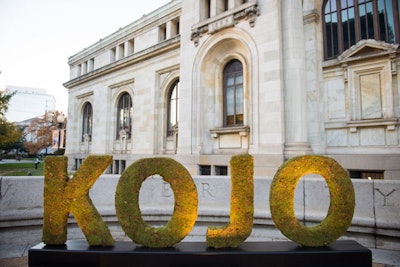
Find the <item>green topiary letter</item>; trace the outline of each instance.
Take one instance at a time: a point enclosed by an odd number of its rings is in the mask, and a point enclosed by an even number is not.
[[[148,158],[136,161],[125,170],[121,176],[117,186],[115,198],[116,213],[119,220],[120,224],[125,232],[135,243],[154,248],[170,247],[181,241],[192,229],[197,218],[198,196],[196,187],[192,178],[188,171],[178,162],[169,158]],[[165,227],[154,228],[146,223],[142,218],[139,203],[139,194],[141,186],[145,179],[158,173],[164,180],[169,183],[174,193],[175,202],[173,215]]]
[[[70,211],[74,216],[78,225],[81,229],[90,245],[113,245],[114,241],[107,226],[94,206],[89,196],[89,190],[98,178],[112,161],[112,156],[98,156],[90,155],[83,163],[72,179],[69,179],[67,173],[67,157],[58,156],[56,157],[46,157],[44,175],[45,179],[44,184],[44,210],[43,233],[42,241],[46,244],[51,244],[56,245],[65,243],[67,238],[67,222]]]
[[[250,154],[234,156],[230,160],[231,172],[231,196],[230,221],[226,227],[220,228],[208,228],[206,238],[207,246],[217,248],[236,247],[245,240],[251,234],[253,223],[254,203],[253,158]]]
[[[293,241],[303,246],[314,247],[323,246],[333,242],[345,233],[351,224],[355,205],[355,195],[352,183],[346,171],[333,159],[321,156],[308,155],[293,158],[289,160],[281,166],[275,175],[271,186],[270,195],[270,206],[272,218],[278,229],[287,237]],[[320,224],[309,228],[300,223],[295,216],[294,211],[294,194],[296,186],[301,177],[307,174],[318,174],[324,177],[328,186],[330,194],[330,204],[327,216]]]

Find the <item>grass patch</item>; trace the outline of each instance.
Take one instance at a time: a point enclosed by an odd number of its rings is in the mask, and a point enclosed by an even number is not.
[[[33,161],[32,162],[14,163],[0,163],[0,176],[27,176],[30,172],[32,176],[43,176],[43,171],[44,163],[40,162],[37,169],[35,169],[35,165]]]

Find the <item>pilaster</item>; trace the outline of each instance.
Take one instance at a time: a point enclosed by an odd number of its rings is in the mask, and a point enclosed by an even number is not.
[[[285,158],[289,158],[297,155],[301,155],[310,153],[311,149],[307,139],[306,93],[305,49],[304,36],[302,2],[299,0],[282,0],[282,10],[283,54],[284,76],[284,90],[285,112],[285,149],[284,147]]]

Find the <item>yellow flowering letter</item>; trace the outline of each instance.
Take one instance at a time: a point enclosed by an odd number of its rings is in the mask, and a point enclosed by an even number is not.
[[[196,186],[189,172],[181,164],[174,160],[169,158],[156,157],[137,160],[124,171],[118,183],[115,196],[116,213],[122,228],[125,232],[135,243],[154,248],[160,248],[171,247],[182,240],[192,229],[197,218],[198,206],[198,196]],[[142,183],[149,177],[156,174],[160,175],[164,181],[169,183],[174,193],[174,210],[171,218],[165,226],[156,228],[148,224],[143,220],[139,204],[139,194]]]
[[[254,197],[253,158],[250,154],[232,156],[230,163],[231,169],[231,194],[230,221],[226,227],[220,228],[208,228],[206,236],[206,240],[207,246],[217,248],[236,247],[241,243],[246,240],[251,233],[253,225],[254,203]]]
[[[104,245],[102,246],[112,245],[114,241],[107,226],[94,206],[89,196],[89,190],[111,162],[112,156],[103,155],[99,156],[90,155],[83,163],[80,168],[74,175],[72,179],[69,179],[67,173],[67,157],[60,156],[46,157],[44,175],[45,179],[44,184],[44,216],[42,241],[46,244],[56,245],[65,243],[67,238],[67,224],[69,212],[72,213],[90,245]]]

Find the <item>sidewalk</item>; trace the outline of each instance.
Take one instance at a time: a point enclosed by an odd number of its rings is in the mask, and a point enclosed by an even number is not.
[[[0,259],[0,267],[27,267],[28,265],[28,257],[24,256],[26,257],[12,258],[10,258]]]
[[[13,163],[34,163],[33,159],[31,160],[25,159],[21,159],[23,160],[18,161],[14,159],[2,159],[1,161],[0,159],[0,164],[4,164],[8,163],[6,164]]]

